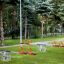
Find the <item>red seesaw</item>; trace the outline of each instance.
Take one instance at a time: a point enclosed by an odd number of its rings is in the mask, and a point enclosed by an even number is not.
[[[31,55],[35,55],[37,54],[33,52],[31,47],[30,50],[26,52],[25,52],[23,47],[20,48],[22,49],[18,51],[18,54],[27,54]]]
[[[23,47],[20,47],[18,51],[18,54],[27,54],[31,55],[35,55],[37,54],[33,52],[31,46],[28,51],[28,48],[27,51],[26,50],[25,52]],[[25,43],[26,46],[28,44],[29,46],[31,42],[32,44],[32,41],[30,40],[26,40],[27,44]],[[20,43],[23,45],[24,43]]]

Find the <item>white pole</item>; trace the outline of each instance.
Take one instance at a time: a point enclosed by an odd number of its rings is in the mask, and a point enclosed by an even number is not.
[[[23,46],[21,45],[22,41],[22,16],[21,9],[22,11],[21,4],[21,0],[20,1],[20,46]]]

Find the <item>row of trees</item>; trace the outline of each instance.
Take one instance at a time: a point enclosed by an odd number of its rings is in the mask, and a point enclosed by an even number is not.
[[[36,28],[37,26],[37,28],[36,32],[34,31],[36,33],[37,32],[38,32],[38,35],[34,35],[37,37],[42,33],[42,37],[44,32],[45,35],[47,35],[47,33],[51,33],[53,35],[55,33],[62,33],[63,31],[64,20],[63,19],[64,15],[63,17],[63,8],[64,10],[63,6],[64,2],[63,0],[59,1],[61,0],[36,0],[38,1],[34,0],[23,0],[22,2],[23,6],[21,7],[24,9],[22,9],[24,13],[23,16],[24,22],[25,26],[24,24],[25,28],[24,26],[25,32],[24,30],[25,34],[25,39],[27,36],[27,32],[30,32],[26,30],[30,30],[31,32],[31,30],[27,28],[27,24],[30,25],[28,24],[32,24],[33,27],[33,24]]]
[[[52,35],[56,32],[61,33],[59,32],[63,32],[64,24],[64,18],[63,20],[64,16],[64,2],[63,0],[59,1],[61,0],[21,0],[22,2],[22,6],[21,4],[22,8],[22,34],[25,39],[31,37],[33,37],[34,38],[43,36],[43,34],[48,35],[46,34],[51,33]],[[12,39],[13,39],[19,36],[20,29],[19,14],[20,14],[19,11],[19,0],[10,0],[4,1],[6,0],[0,0],[0,36],[1,44],[4,39],[4,36],[10,37],[11,35]]]

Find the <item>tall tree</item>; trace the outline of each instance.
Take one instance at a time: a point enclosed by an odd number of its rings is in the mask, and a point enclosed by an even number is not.
[[[3,44],[4,37],[3,24],[3,15],[2,17],[3,14],[4,4],[9,4],[13,5],[17,4],[18,0],[5,0],[7,1],[3,0],[0,0],[0,19],[1,17],[0,22],[0,33],[1,39],[0,37],[1,41],[1,44]]]
[[[4,35],[3,23],[3,7],[4,1],[2,1],[0,0],[0,35],[1,43],[0,44],[3,45]]]

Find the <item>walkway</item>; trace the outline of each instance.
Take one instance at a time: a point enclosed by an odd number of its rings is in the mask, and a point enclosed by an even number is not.
[[[64,38],[62,38],[60,39],[48,41],[44,41],[44,42],[48,42],[59,41],[63,41],[64,43]],[[5,48],[12,47],[21,46],[19,44],[17,45],[5,46],[0,47],[1,48]],[[36,41],[35,43],[37,43]]]

